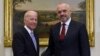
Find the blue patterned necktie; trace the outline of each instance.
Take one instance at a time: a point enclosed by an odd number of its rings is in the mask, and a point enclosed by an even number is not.
[[[30,34],[30,35],[34,44],[36,51],[37,49],[37,45],[35,37],[32,31]]]

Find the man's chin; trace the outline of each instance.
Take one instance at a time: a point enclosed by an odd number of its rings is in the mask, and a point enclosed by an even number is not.
[[[32,27],[29,29],[33,30],[37,27]]]
[[[68,21],[66,20],[68,19],[64,18],[60,20],[63,22]]]
[[[35,27],[31,29],[33,29],[33,30],[37,28]]]

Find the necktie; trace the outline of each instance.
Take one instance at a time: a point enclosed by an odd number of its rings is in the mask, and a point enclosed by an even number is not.
[[[30,35],[34,44],[36,51],[37,49],[37,45],[35,37],[32,31],[30,34]]]
[[[64,40],[65,34],[65,23],[63,23],[62,26],[61,34],[60,35],[60,39],[61,41]]]

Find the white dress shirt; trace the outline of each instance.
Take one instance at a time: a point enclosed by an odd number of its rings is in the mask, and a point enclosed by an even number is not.
[[[65,23],[65,35],[66,35],[69,25],[71,21],[71,18],[69,18]],[[63,24],[62,26],[63,22],[61,22],[60,34],[61,34],[62,28]]]
[[[28,32],[31,37],[32,40],[34,44],[36,50],[37,50],[37,46],[36,41],[33,30],[31,30],[25,25],[24,27]]]

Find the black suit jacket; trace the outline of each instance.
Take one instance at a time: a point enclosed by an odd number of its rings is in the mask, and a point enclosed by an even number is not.
[[[71,20],[71,21],[68,28],[67,33],[64,40],[62,41],[59,40],[59,33],[61,25],[61,23],[57,23],[56,26],[55,24],[53,28],[51,28],[50,33],[49,41],[49,45],[46,51],[47,52],[44,52],[43,56],[90,56],[90,51],[88,37],[85,25],[81,23]]]
[[[24,28],[20,28],[19,31],[14,34],[13,37],[12,45],[13,51],[14,56],[39,56],[39,44],[38,37],[37,37],[35,33],[35,35],[37,43],[37,51],[35,50],[34,43],[33,43],[31,38],[29,34],[25,28],[23,27]]]

